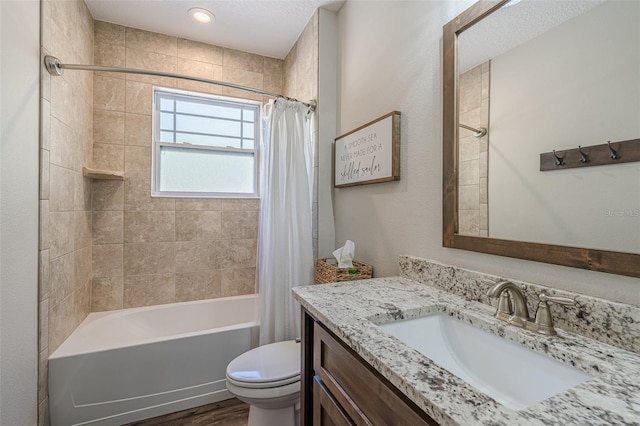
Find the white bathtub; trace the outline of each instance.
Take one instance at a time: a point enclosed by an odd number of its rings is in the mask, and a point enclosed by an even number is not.
[[[225,386],[226,365],[234,358],[258,345],[258,300],[257,295],[250,295],[121,310],[90,314],[59,348],[49,358],[49,395],[51,426],[88,425],[117,425],[223,400],[231,397]]]

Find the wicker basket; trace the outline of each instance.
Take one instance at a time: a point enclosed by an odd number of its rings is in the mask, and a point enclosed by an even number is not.
[[[354,268],[338,268],[336,259],[330,258],[321,258],[316,260],[315,265],[315,278],[316,284],[330,283],[357,280],[372,278],[372,272],[373,268],[371,266],[353,259]]]

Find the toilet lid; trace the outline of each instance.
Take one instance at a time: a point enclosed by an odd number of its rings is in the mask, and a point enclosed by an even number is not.
[[[265,345],[251,350],[239,356],[229,363],[226,371],[227,379],[236,385],[249,387],[282,386],[299,380],[301,364],[301,345],[292,340]]]

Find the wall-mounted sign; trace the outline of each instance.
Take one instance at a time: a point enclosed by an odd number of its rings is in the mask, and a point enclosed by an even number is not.
[[[394,111],[379,118],[335,139],[334,150],[334,186],[338,188],[359,185],[391,181],[400,179],[400,112]]]

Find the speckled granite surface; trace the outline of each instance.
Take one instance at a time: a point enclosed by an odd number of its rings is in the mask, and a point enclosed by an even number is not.
[[[558,336],[547,337],[513,327],[492,317],[494,308],[403,277],[391,277],[368,280],[293,288],[296,298],[304,307],[428,414],[442,425],[624,425],[640,425],[640,358],[638,354],[560,330]],[[379,329],[376,325],[397,319],[421,316],[434,311],[443,312],[558,360],[572,365],[592,375],[592,379],[576,387],[520,411],[514,411],[498,403],[439,366],[415,350]]]
[[[467,299],[480,302],[497,307],[497,299],[489,300],[487,293],[492,284],[482,281],[488,279],[507,279],[523,288],[528,304],[529,313],[532,317],[537,308],[538,296],[543,291],[552,296],[568,297],[576,300],[576,306],[564,306],[556,304],[549,304],[555,327],[635,352],[640,354],[640,308],[607,300],[559,290],[535,284],[512,280],[507,277],[499,277],[459,268],[420,258],[408,256],[399,256],[400,276],[439,288]]]

